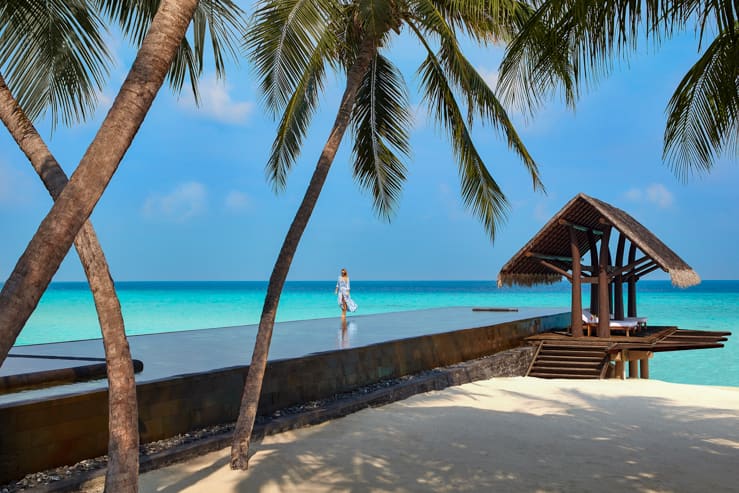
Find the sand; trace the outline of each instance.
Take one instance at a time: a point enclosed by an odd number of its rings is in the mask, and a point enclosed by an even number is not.
[[[650,380],[600,381],[545,380],[519,377],[493,379],[420,395],[382,407],[364,410],[334,421],[273,436],[253,445],[254,454],[247,472],[230,471],[228,448],[184,463],[141,475],[141,492],[590,492],[704,492],[739,491],[739,388],[682,385]]]

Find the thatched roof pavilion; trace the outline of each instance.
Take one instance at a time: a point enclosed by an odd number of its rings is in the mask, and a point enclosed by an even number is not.
[[[571,200],[520,250],[503,266],[498,276],[498,285],[531,285],[560,282],[564,276],[573,283],[573,310],[572,327],[573,335],[582,335],[581,283],[591,283],[591,311],[597,315],[599,306],[605,307],[603,312],[608,314],[612,303],[615,318],[624,319],[622,284],[628,284],[628,317],[636,317],[636,280],[659,268],[668,273],[674,286],[686,287],[700,283],[700,278],[694,270],[649,230],[627,213],[607,203],[581,193]],[[608,317],[599,317],[598,336],[609,336]],[[613,229],[619,233],[614,257],[609,244]],[[589,253],[590,265],[582,265],[581,260]]]

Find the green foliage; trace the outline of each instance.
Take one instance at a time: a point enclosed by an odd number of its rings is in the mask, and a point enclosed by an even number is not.
[[[708,47],[696,64],[690,69],[678,86],[668,105],[668,118],[664,140],[664,157],[672,165],[679,176],[686,178],[688,173],[695,167],[709,172],[719,150],[724,150],[730,155],[739,156],[739,80],[739,23],[734,29],[722,32]]]
[[[428,52],[419,69],[424,100],[431,109],[430,114],[447,133],[458,163],[462,195],[466,205],[480,218],[491,238],[495,237],[496,225],[505,218],[508,202],[473,143],[469,129],[476,123],[489,123],[505,136],[510,147],[519,155],[530,174],[535,188],[542,188],[536,164],[524,146],[495,94],[460,51],[456,36],[465,35],[482,45],[494,41],[510,39],[527,20],[532,10],[524,4],[509,0],[362,0],[338,2],[334,0],[264,0],[259,2],[245,46],[259,77],[266,107],[276,115],[281,115],[277,134],[267,166],[267,175],[277,190],[284,187],[290,168],[295,164],[323,88],[324,78],[328,70],[349,71],[368,40],[374,45],[374,52],[355,98],[351,115],[354,177],[359,185],[371,193],[376,211],[385,219],[391,218],[397,206],[407,171],[404,162],[410,154],[409,136],[414,123],[406,84],[402,75],[389,59],[389,40],[406,27],[416,36]]]
[[[60,121],[67,125],[91,115],[97,103],[97,95],[107,77],[111,59],[102,37],[104,26],[97,12],[88,9],[87,2],[80,0],[55,1],[39,0],[28,0],[13,2],[1,2],[0,7],[0,64],[9,87],[30,119],[39,118],[48,108],[53,125]]]
[[[668,163],[683,180],[693,171],[709,171],[719,155],[725,152],[735,159],[739,154],[737,147],[739,92],[739,48],[737,3],[731,0],[607,0],[596,2],[588,0],[543,0],[509,46],[501,68],[499,85],[507,103],[531,114],[550,97],[559,93],[568,106],[574,107],[582,91],[595,85],[601,78],[610,74],[618,63],[627,61],[643,39],[656,48],[676,34],[693,26],[698,35],[699,48],[708,32],[717,35],[706,51],[683,79],[669,103],[663,155]]]
[[[389,219],[398,202],[406,174],[406,168],[397,154],[408,157],[410,153],[409,130],[413,124],[413,117],[409,109],[410,105],[406,88],[402,75],[392,63],[380,54],[376,54],[358,92],[353,113],[354,157],[354,176],[360,186],[370,190],[374,199],[374,207],[382,217]]]
[[[25,0],[0,3],[0,66],[10,89],[28,117],[35,120],[48,114],[53,127],[60,123],[70,125],[88,118],[93,112],[110,70],[112,59],[103,38],[109,33],[105,22],[116,23],[125,36],[136,46],[140,45],[159,5],[159,0]],[[196,99],[198,99],[197,81],[202,73],[205,57],[212,56],[217,76],[225,76],[225,58],[235,59],[242,26],[242,12],[233,0],[201,0],[195,13],[192,26],[192,44],[184,39],[169,72],[170,86],[180,92],[187,77]],[[210,38],[211,50],[208,56],[206,37]]]

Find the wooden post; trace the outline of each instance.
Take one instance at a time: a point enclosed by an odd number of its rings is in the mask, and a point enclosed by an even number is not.
[[[643,379],[649,379],[649,361],[648,357],[645,357],[639,360],[640,368],[640,377]]]
[[[614,312],[614,288],[613,277],[609,274],[608,281],[608,308],[609,318]],[[607,265],[612,266],[614,265],[610,250],[610,245],[608,251]]]
[[[622,359],[618,359],[615,363],[615,378],[622,379],[622,381],[625,377],[625,370],[624,372],[625,367],[624,362]]]
[[[591,230],[587,230],[591,262],[591,276],[596,277],[598,263],[597,244],[595,235]],[[594,315],[598,315],[598,290],[597,283],[590,283],[590,312]]]
[[[620,272],[615,278],[613,283],[614,289],[614,318],[618,320],[624,319],[623,287],[623,277]],[[620,232],[618,242],[614,267],[619,268],[624,266],[623,262],[625,242],[626,238],[622,231]]]
[[[635,360],[629,360],[629,378],[631,379],[635,378],[639,378],[639,374],[638,367],[639,361]]]
[[[611,227],[607,226],[601,238],[600,247],[600,259],[598,271],[598,301],[599,311],[598,315],[599,319],[597,333],[597,337],[610,337],[610,312],[608,311],[609,303],[609,282],[607,269],[608,267],[608,261],[609,243]]]
[[[635,276],[629,276],[628,285],[628,291],[627,295],[628,303],[627,311],[628,317],[637,317],[636,302],[636,284],[637,280]],[[628,257],[628,263],[630,264],[635,261],[636,253],[636,245],[632,242],[630,245]]]
[[[574,227],[569,227],[569,231],[571,247],[572,265],[572,301],[571,308],[572,312],[571,319],[571,331],[573,337],[583,337],[582,314],[581,274],[581,263],[580,265],[581,256]]]

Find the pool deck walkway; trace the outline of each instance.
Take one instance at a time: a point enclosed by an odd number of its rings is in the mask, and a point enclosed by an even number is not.
[[[476,311],[469,307],[449,307],[356,316],[349,316],[343,328],[340,317],[308,320],[280,322],[275,325],[270,351],[270,361],[300,357],[317,353],[371,345],[387,341],[489,326],[508,322],[569,312],[568,308],[520,308],[516,311]],[[258,325],[240,326],[129,336],[132,357],[143,362],[144,370],[136,375],[137,384],[184,375],[249,364]],[[0,368],[0,377],[89,364],[84,358],[104,358],[104,351],[101,338],[88,340],[12,347],[9,356]],[[34,399],[64,395],[107,387],[107,381],[103,379],[0,395],[0,405]]]

